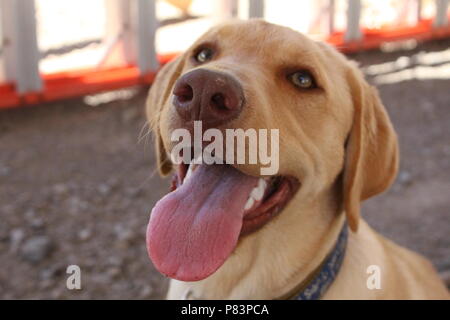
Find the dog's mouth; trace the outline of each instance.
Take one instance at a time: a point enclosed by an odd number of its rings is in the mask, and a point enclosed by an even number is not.
[[[171,192],[160,200],[153,209],[147,231],[147,246],[149,255],[155,266],[160,272],[172,278],[184,281],[196,281],[204,279],[213,273],[225,262],[236,246],[240,237],[255,231],[267,224],[272,218],[282,211],[298,189],[300,184],[296,178],[288,176],[255,177],[244,173],[232,166],[215,164],[209,165],[192,163],[188,165],[179,165],[173,179]]]

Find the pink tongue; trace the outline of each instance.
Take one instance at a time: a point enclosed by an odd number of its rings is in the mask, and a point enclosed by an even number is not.
[[[200,165],[193,173],[191,177],[181,186],[161,199],[153,208],[147,230],[147,246],[149,256],[158,270],[169,277],[184,281],[196,281],[206,278],[218,269],[232,252],[236,245],[242,225],[244,207],[250,192],[257,184],[258,178],[246,175],[229,165]]]

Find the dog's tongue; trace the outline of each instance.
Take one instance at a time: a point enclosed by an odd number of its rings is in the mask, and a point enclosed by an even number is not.
[[[246,175],[229,165],[200,165],[192,174],[190,178],[181,186],[161,199],[153,208],[147,230],[147,243],[148,253],[156,268],[162,273],[172,278],[184,281],[196,281],[206,278],[218,269],[224,262],[236,246],[242,225],[244,207],[250,192],[258,184],[258,178]]]

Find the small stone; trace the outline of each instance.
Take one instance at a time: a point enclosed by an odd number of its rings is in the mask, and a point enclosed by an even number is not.
[[[67,184],[60,183],[53,186],[53,193],[58,196],[67,195],[69,191],[69,188]]]
[[[30,225],[33,229],[38,230],[42,230],[44,228],[45,224],[43,220],[44,219],[39,218],[35,218],[35,220],[34,218]]]
[[[139,294],[140,298],[144,299],[146,298],[150,298],[150,297],[153,293],[153,288],[149,285],[144,285],[141,290]]]
[[[403,185],[409,185],[413,182],[412,175],[409,171],[403,170],[399,173],[398,179],[399,183]]]
[[[99,193],[105,196],[109,194],[110,193],[112,189],[110,185],[106,184],[100,184],[97,189]]]
[[[82,200],[75,196],[73,196],[67,200],[67,204],[69,213],[75,215],[82,213],[88,208],[88,203]]]
[[[8,215],[13,215],[15,213],[16,209],[13,205],[5,205],[1,208],[0,212],[2,216],[5,215],[5,216]]]
[[[25,235],[25,233],[23,229],[19,229],[19,228],[11,231],[9,238],[10,238],[10,252],[17,252],[20,246]]]
[[[0,176],[6,177],[7,176],[11,173],[11,169],[10,168],[6,166],[0,165]]]
[[[109,256],[107,259],[106,263],[111,266],[120,267],[122,266],[124,262],[122,257],[118,256]]]
[[[62,272],[62,267],[59,265],[53,265],[55,266],[51,266],[42,270],[39,275],[39,278],[44,281],[45,280],[51,279],[55,277]]]
[[[30,220],[36,217],[36,211],[32,208],[31,208],[27,210],[24,215],[27,220]]]
[[[60,288],[57,288],[53,289],[50,293],[51,300],[52,299],[60,299],[62,296],[62,290]]]
[[[131,243],[134,237],[135,236],[133,231],[127,228],[120,224],[117,224],[114,229],[116,237],[117,237],[118,245],[122,247],[128,247]]]
[[[111,267],[107,269],[107,274],[110,279],[114,279],[118,277],[120,275],[121,271],[122,270],[118,267]]]
[[[111,178],[107,180],[106,184],[111,188],[111,190],[118,188],[120,185],[120,180],[116,177],[111,177]]]
[[[9,232],[8,228],[6,224],[0,224],[0,242],[6,242],[9,238]]]
[[[22,258],[27,261],[31,263],[38,263],[45,259],[45,258],[49,256],[54,246],[50,239],[46,236],[38,236],[28,239],[23,245],[21,251]]]
[[[44,228],[45,224],[44,220],[40,217],[34,217],[30,219],[29,218],[29,223],[31,227],[32,228],[36,230],[42,230]]]
[[[39,282],[39,287],[42,289],[49,289],[53,284],[54,283],[52,279],[44,279]]]
[[[83,241],[85,241],[89,239],[92,235],[92,231],[90,229],[86,228],[81,230],[78,233],[78,238]]]
[[[60,265],[53,265],[51,266],[43,269],[39,274],[39,286],[43,289],[47,289],[53,286],[58,276],[62,274],[64,268]]]

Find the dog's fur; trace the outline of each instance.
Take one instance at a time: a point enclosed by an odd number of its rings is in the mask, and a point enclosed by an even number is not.
[[[360,218],[360,202],[385,190],[395,178],[398,166],[398,153],[397,138],[376,89],[367,84],[357,67],[334,49],[290,29],[270,24],[260,20],[251,20],[246,22],[234,21],[213,28],[204,35],[185,53],[164,67],[159,73],[150,91],[146,110],[156,136],[158,163],[161,173],[166,176],[172,169],[167,155],[173,146],[169,133],[182,124],[171,103],[174,83],[182,75],[196,67],[225,72],[238,79],[245,91],[246,103],[240,117],[227,124],[227,128],[280,128],[280,174],[295,176],[301,183],[300,189],[282,212],[260,230],[242,238],[232,255],[212,276],[198,282],[171,281],[168,298],[181,299],[188,289],[194,298],[213,299],[272,299],[284,296],[316,269],[334,245],[345,219],[351,228],[344,262],[336,279],[324,296],[323,299],[431,299],[448,298],[449,294],[433,267],[427,260],[415,253],[400,247],[376,233]],[[315,76],[320,88],[309,91],[300,91],[286,80],[286,71],[306,68]],[[213,60],[202,65],[196,65],[192,58],[196,49],[205,43],[216,48],[218,54]],[[378,265],[381,271],[381,289],[370,290],[367,286],[367,268],[371,265]],[[238,169],[248,174],[259,175],[259,166],[237,165]]]

